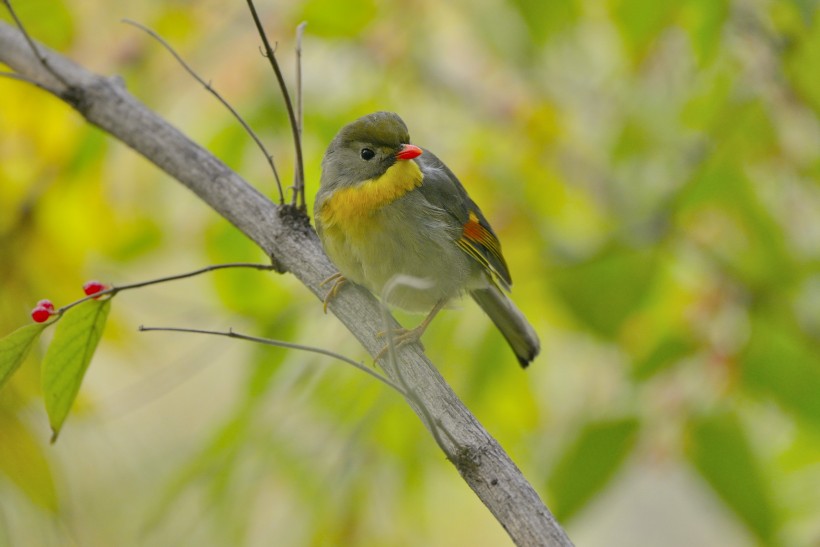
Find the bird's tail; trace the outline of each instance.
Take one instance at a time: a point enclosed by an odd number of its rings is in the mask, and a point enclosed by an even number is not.
[[[515,354],[521,366],[525,369],[540,351],[540,342],[533,328],[523,314],[507,296],[498,287],[492,286],[488,288],[475,290],[470,293],[473,298],[490,318],[505,338]]]

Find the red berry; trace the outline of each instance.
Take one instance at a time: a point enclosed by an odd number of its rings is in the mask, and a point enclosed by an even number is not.
[[[47,321],[52,314],[52,310],[42,306],[37,306],[31,313],[31,317],[35,322],[40,323]]]
[[[89,281],[83,285],[83,289],[86,295],[92,295],[100,292],[106,289],[106,285],[97,281]]]
[[[55,308],[53,304],[50,300],[46,299],[41,299],[43,300],[38,301],[36,307],[39,308],[44,308],[52,312],[54,312]]]

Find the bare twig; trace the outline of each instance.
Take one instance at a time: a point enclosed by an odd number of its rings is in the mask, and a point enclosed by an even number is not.
[[[388,386],[404,396],[408,396],[403,388],[365,365],[340,354],[322,348],[242,334],[230,329],[226,331],[219,331],[189,328],[171,327],[150,327],[140,326],[139,330],[143,332],[156,331],[164,331],[212,335],[240,339],[277,347],[302,351],[328,356],[351,365]]]
[[[275,73],[287,110],[295,147],[295,163],[292,205],[296,206],[300,211],[305,212],[306,208],[304,193],[304,176],[303,157],[299,125],[286,84],[273,49],[268,40],[252,0],[247,0],[248,6],[264,46],[265,53]]]
[[[55,314],[61,314],[73,307],[91,299],[97,299],[108,296],[112,297],[119,292],[181,279],[192,277],[213,271],[232,268],[248,268],[262,270],[274,270],[274,266],[268,264],[248,263],[224,263],[226,264],[211,265],[192,271],[148,280],[134,283],[117,286],[113,285],[106,289],[87,296],[57,309]]]
[[[231,329],[224,331],[191,328],[173,327],[153,327],[140,325],[139,332],[168,332],[200,334],[226,337],[264,344],[271,346],[318,354],[330,357],[350,365],[381,382],[399,393],[406,398],[416,400],[424,411],[423,419],[440,447],[444,448],[443,440],[440,436],[440,432],[444,433],[451,442],[456,443],[456,439],[443,427],[441,423],[433,418],[401,374],[398,376],[400,384],[398,384],[361,363],[335,352],[321,348],[271,339],[242,334]]]
[[[284,204],[284,194],[281,182],[273,158],[256,134],[229,102],[207,82],[198,75],[182,58],[169,43],[153,30],[135,21],[128,19],[124,19],[121,21],[140,29],[148,34],[161,44],[180,64],[188,73],[219,101],[222,105],[226,107],[235,118],[254,141],[262,152],[269,164],[275,180],[279,194],[280,200],[280,204]]]
[[[301,62],[302,54],[302,41],[304,32],[307,22],[302,22],[297,26],[296,35],[296,46],[295,50],[296,56],[296,98],[297,120],[297,125],[300,143],[301,142],[303,131],[303,101],[302,78],[302,66]],[[301,198],[304,202],[304,185],[301,190],[302,194]]]

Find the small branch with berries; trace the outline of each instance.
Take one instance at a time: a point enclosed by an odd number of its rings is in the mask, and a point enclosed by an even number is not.
[[[104,328],[113,297],[120,292],[192,277],[217,270],[244,268],[260,270],[273,270],[273,265],[253,263],[229,263],[209,266],[189,272],[116,286],[91,280],[83,285],[84,297],[57,309],[49,298],[40,300],[30,314],[35,324],[25,326],[0,339],[0,388],[14,374],[39,336],[47,326],[59,322],[57,331],[48,348],[42,364],[43,392],[52,432],[52,442],[55,442],[77,394]],[[405,397],[411,396],[405,388],[362,364],[335,352],[321,348],[241,334],[231,330],[225,332],[199,329],[174,327],[140,327],[140,331],[167,331],[222,336],[324,355],[351,365],[395,390]]]
[[[248,263],[229,263],[204,267],[193,271],[117,286],[104,284],[98,281],[89,281],[83,285],[84,297],[57,309],[49,298],[38,301],[30,316],[35,323],[23,327],[0,339],[0,389],[18,369],[45,328],[57,322],[57,329],[48,347],[41,366],[43,394],[52,431],[52,442],[56,441],[58,435],[75,399],[104,329],[113,297],[120,292],[183,279],[222,269],[250,268],[260,270],[270,270],[274,267],[268,264]]]
[[[227,263],[205,267],[192,271],[118,286],[106,284],[95,280],[86,282],[83,286],[84,297],[56,309],[50,299],[40,299],[30,314],[35,324],[23,327],[0,340],[0,388],[17,369],[40,333],[48,326],[62,320],[44,358],[42,369],[43,391],[52,431],[52,442],[55,442],[76,396],[105,325],[111,301],[119,292],[175,281],[219,270],[243,268],[272,271],[273,265],[254,263]],[[154,332],[159,331],[220,336],[328,356],[350,365],[390,387],[406,398],[417,400],[415,393],[410,389],[403,377],[399,374],[399,384],[361,363],[335,352],[322,348],[242,334],[231,329],[223,331],[176,327],[151,327],[139,326],[140,332]],[[425,408],[423,418],[441,445],[440,428]]]
[[[260,270],[275,270],[274,266],[269,264],[249,263],[227,263],[204,267],[190,272],[166,276],[140,282],[116,286],[103,284],[98,281],[89,281],[83,285],[83,291],[87,296],[57,309],[48,299],[40,300],[30,314],[35,322],[44,322],[51,316],[60,315],[71,308],[91,299],[99,299],[106,296],[112,297],[118,293],[124,291],[191,277],[218,270],[225,269],[248,268]]]
[[[36,307],[32,310],[31,315],[32,320],[39,324],[47,321],[52,317],[59,317],[69,309],[90,299],[99,299],[107,296],[111,296],[123,288],[114,289],[98,281],[88,281],[83,286],[83,291],[87,296],[60,308],[56,310],[53,303],[48,299],[43,299],[37,302]]]

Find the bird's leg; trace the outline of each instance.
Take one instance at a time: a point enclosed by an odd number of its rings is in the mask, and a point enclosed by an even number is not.
[[[319,286],[322,287],[332,282],[333,284],[323,300],[323,310],[326,315],[329,302],[335,297],[342,285],[348,281],[339,271],[321,282]]]
[[[392,338],[376,357],[377,361],[382,358],[393,344],[395,349],[411,343],[418,342],[434,318],[448,301],[442,298],[433,308],[421,323],[416,327],[412,329],[403,329],[405,328],[394,329],[389,333]],[[387,332],[381,332],[376,336],[383,337],[389,334]]]

